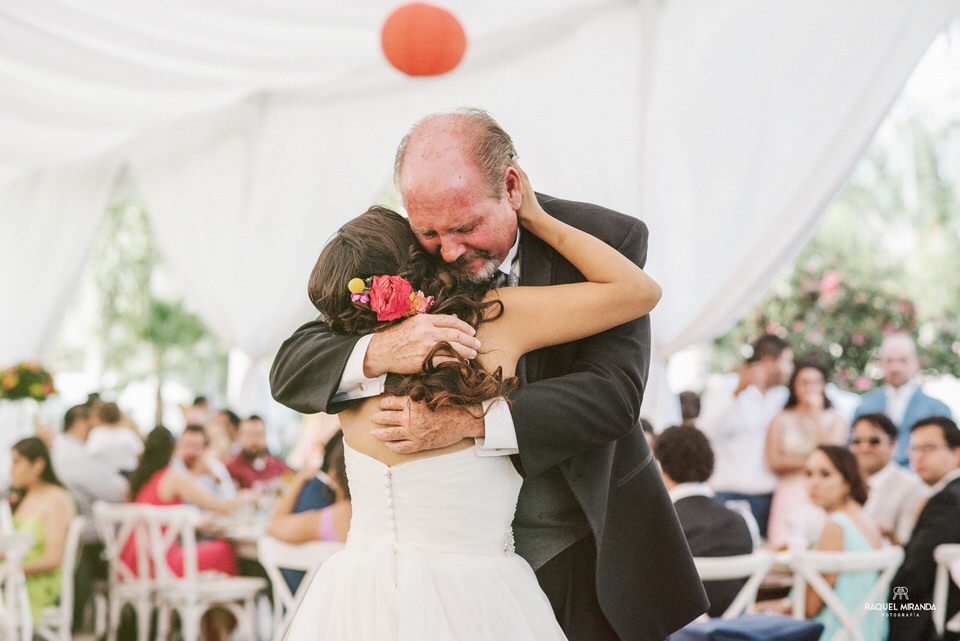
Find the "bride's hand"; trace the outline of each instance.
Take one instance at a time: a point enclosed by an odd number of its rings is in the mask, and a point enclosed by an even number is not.
[[[549,216],[543,209],[538,202],[530,181],[527,175],[518,164],[514,163],[514,167],[520,175],[522,195],[521,205],[517,213],[519,223],[529,230],[535,222]]]

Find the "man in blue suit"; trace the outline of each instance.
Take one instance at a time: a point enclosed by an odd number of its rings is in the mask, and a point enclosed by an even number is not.
[[[883,374],[883,385],[864,396],[854,415],[853,424],[862,414],[881,413],[887,415],[897,427],[898,435],[894,460],[903,467],[909,467],[908,454],[910,429],[918,420],[934,416],[952,417],[950,410],[944,403],[925,394],[921,391],[915,378],[919,368],[915,345],[911,337],[903,333],[895,333],[886,337],[880,347],[880,364]]]

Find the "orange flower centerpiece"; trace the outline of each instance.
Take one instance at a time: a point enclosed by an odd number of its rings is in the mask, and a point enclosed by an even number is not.
[[[8,368],[0,372],[0,399],[11,400],[20,400],[29,398],[41,402],[56,392],[53,383],[53,378],[51,374],[36,363],[30,362],[23,362]]]

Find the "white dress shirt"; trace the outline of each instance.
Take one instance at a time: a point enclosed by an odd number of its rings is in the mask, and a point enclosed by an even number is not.
[[[137,468],[140,456],[144,448],[143,442],[131,429],[124,427],[110,427],[98,426],[91,430],[85,445],[88,451],[99,460],[116,471],[131,472]]]
[[[714,491],[707,483],[701,483],[690,482],[686,483],[679,483],[667,492],[673,504],[682,499],[694,496],[714,497]]]
[[[739,384],[739,377],[735,372],[722,377],[707,389],[703,396],[701,414],[696,424],[709,438],[715,454],[715,468],[709,484],[718,492],[728,492],[752,495],[772,494],[778,480],[767,465],[765,455],[765,444],[768,428],[772,419],[784,406],[789,395],[786,387],[771,388],[764,393],[754,386],[750,386],[734,397],[734,392]]]
[[[895,388],[887,384],[883,385],[886,403],[886,414],[896,426],[901,424],[910,400],[914,394],[918,389],[918,384],[912,380],[897,388]]]
[[[868,498],[864,506],[864,515],[883,531],[892,532],[900,545],[905,545],[911,535],[921,503],[930,495],[930,489],[914,474],[891,461],[883,468],[868,478],[869,492]]]
[[[485,437],[476,439],[477,454],[483,456],[495,456],[515,454],[519,452],[515,426],[507,403],[501,397],[484,401],[482,405],[486,413],[484,419]],[[363,362],[373,335],[368,333],[357,342],[345,366],[336,395],[341,398],[350,400],[381,395],[384,391],[386,374],[373,378],[366,377],[363,373]],[[519,279],[519,260],[515,260],[519,253],[519,228],[515,242],[507,256],[498,269],[515,280]]]
[[[124,501],[128,491],[128,481],[116,471],[93,456],[86,448],[84,443],[70,434],[61,434],[56,436],[51,453],[51,460],[55,473],[70,493],[80,514],[87,517],[87,523],[81,538],[84,543],[97,542],[98,536],[93,518],[92,506],[97,500],[116,503]]]

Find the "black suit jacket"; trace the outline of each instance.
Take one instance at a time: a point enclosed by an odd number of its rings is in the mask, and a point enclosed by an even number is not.
[[[530,353],[525,357],[521,388],[513,395],[511,408],[520,450],[518,469],[528,478],[558,465],[589,522],[597,544],[597,591],[602,610],[622,640],[659,641],[706,610],[706,599],[677,519],[641,430],[635,427],[648,369],[650,348],[648,316],[587,339]],[[329,334],[322,322],[314,321],[299,328],[282,346],[271,371],[272,390],[276,400],[302,412],[336,411],[332,401],[348,358],[358,338]],[[538,195],[542,207],[555,217],[596,236],[642,266],[646,260],[647,228],[641,221],[600,207]],[[521,234],[521,280],[523,285],[547,285],[583,281],[583,276],[550,247],[524,230]]]
[[[720,557],[750,554],[753,550],[753,541],[748,527],[742,516],[710,497],[698,495],[679,499],[674,505],[690,550],[695,557]],[[705,584],[705,589],[710,602],[708,613],[711,617],[720,617],[733,601],[747,580],[712,581]]]
[[[932,603],[936,568],[933,553],[935,547],[944,543],[960,543],[960,477],[949,483],[945,488],[930,498],[920,514],[910,539],[905,548],[904,562],[891,582],[890,602],[895,603],[894,592],[898,587],[907,587],[909,600],[914,604]],[[931,612],[921,611],[919,617],[890,617],[889,639],[899,641],[928,641],[936,638]],[[946,621],[950,620],[960,609],[960,588],[951,580],[948,595]]]

